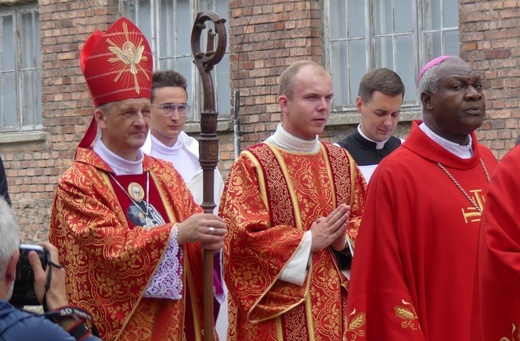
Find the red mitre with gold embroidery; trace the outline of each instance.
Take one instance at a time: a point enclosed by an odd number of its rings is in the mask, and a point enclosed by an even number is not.
[[[80,62],[82,70],[94,102],[94,106],[97,107],[103,104],[133,98],[151,98],[151,93],[153,66],[153,60],[150,47],[142,32],[127,18],[121,17],[104,33],[98,30],[91,34],[87,39],[80,53]],[[94,118],[89,127],[79,146],[85,148],[89,148],[97,133],[97,125]]]

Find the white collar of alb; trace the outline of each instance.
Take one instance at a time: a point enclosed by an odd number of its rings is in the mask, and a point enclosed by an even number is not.
[[[315,153],[319,151],[320,145],[318,135],[312,140],[306,140],[296,137],[285,130],[282,126],[282,124],[279,124],[274,134],[269,137],[265,142],[270,143],[282,149],[294,152]]]
[[[176,143],[171,147],[167,146],[155,137],[156,136],[151,135],[152,147],[152,149],[163,155],[174,155],[178,154],[183,145],[183,144],[182,140],[178,137]]]
[[[469,134],[469,141],[467,145],[460,145],[444,138],[438,135],[434,132],[423,122],[418,127],[428,136],[442,147],[459,157],[465,159],[470,159],[473,155],[472,142],[472,138]]]
[[[98,139],[93,149],[100,157],[104,161],[110,166],[116,175],[141,174],[143,173],[143,165],[144,153],[139,149],[137,153],[137,161],[130,161],[123,158],[114,153],[105,146],[101,139]]]

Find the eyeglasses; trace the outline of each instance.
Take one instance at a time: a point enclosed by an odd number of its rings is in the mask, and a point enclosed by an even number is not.
[[[187,116],[191,108],[191,106],[187,104],[175,104],[167,103],[169,104],[158,105],[160,106],[152,105],[152,106],[160,109],[161,116],[162,115],[167,117],[171,117],[177,110],[179,116]]]

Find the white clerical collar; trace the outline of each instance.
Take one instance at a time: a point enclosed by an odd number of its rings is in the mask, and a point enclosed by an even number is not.
[[[137,161],[129,161],[117,155],[107,148],[101,140],[102,139],[98,139],[93,149],[100,157],[104,161],[110,166],[116,175],[141,174],[143,173],[143,164],[144,154],[140,148],[137,152]]]
[[[450,152],[463,159],[468,159],[473,156],[472,143],[472,138],[469,134],[469,143],[466,145],[460,145],[444,138],[438,135],[434,132],[423,122],[418,126],[422,131],[434,141],[444,148]]]
[[[177,155],[180,151],[183,145],[183,144],[182,140],[178,137],[176,143],[171,147],[167,146],[155,137],[156,136],[151,135],[152,147],[151,149],[157,152],[158,154],[163,155]],[[154,153],[150,153],[151,156]]]
[[[376,150],[378,150],[383,149],[385,145],[388,140],[389,139],[380,142],[378,141],[373,140],[364,135],[360,128],[361,125],[358,125],[357,129],[360,135],[365,139],[376,144]]]
[[[320,146],[318,136],[317,136],[312,140],[305,140],[294,136],[287,132],[282,126],[282,124],[279,124],[276,129],[275,133],[265,140],[266,143],[270,143],[274,145],[279,148],[290,151],[294,152],[315,153],[319,151]]]

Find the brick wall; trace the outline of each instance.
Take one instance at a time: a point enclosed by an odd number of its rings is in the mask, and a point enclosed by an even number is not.
[[[520,109],[519,105],[520,93],[520,30],[518,26],[520,19],[520,1],[514,0],[486,1],[460,0],[459,24],[461,47],[461,57],[470,62],[472,66],[481,72],[485,80],[485,88],[487,111],[488,118],[478,132],[479,139],[491,148],[499,159],[513,147],[515,140],[520,133],[519,126]]]
[[[76,1],[46,0],[40,2],[40,23],[42,51],[43,105],[43,117],[45,129],[49,132],[49,149],[55,162],[53,167],[59,170],[60,175],[72,162],[75,149],[90,122],[92,116],[90,110],[93,105],[91,98],[79,65],[79,52],[86,38],[96,29],[105,30],[117,17],[117,0],[106,1],[98,0]]]
[[[22,227],[22,240],[46,239],[46,230],[48,223],[47,219],[50,205],[50,194],[54,189],[55,180],[57,173],[53,168],[54,162],[51,158],[52,154],[48,150],[48,145],[40,141],[36,142],[31,142],[12,144],[3,144],[1,147],[1,155],[6,171],[9,187],[9,191],[13,206],[19,222]]]
[[[232,0],[228,2],[229,8],[229,39],[231,58],[231,90],[241,90],[241,122],[243,134],[242,148],[246,148],[268,137],[276,128],[281,116],[279,107],[277,103],[278,77],[287,66],[298,60],[307,59],[323,64],[323,54],[321,25],[322,1],[256,1],[254,6],[247,0]]]

